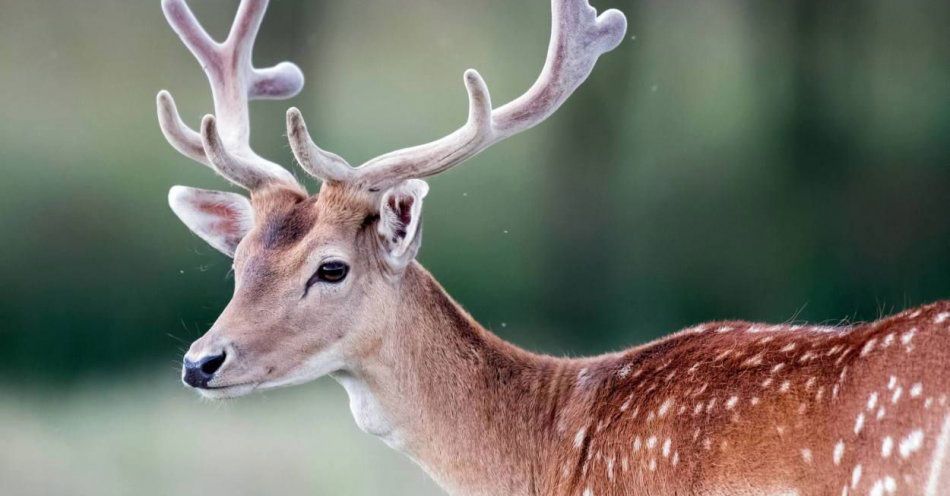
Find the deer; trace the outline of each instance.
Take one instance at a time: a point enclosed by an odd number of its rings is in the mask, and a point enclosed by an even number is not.
[[[303,87],[303,71],[288,61],[261,70],[252,66],[252,49],[268,0],[242,0],[226,41],[216,43],[204,30],[183,0],[162,0],[165,17],[204,70],[211,85],[214,114],[203,117],[199,132],[185,125],[168,91],[157,95],[158,123],[172,147],[246,190],[250,196],[174,185],[169,192],[170,208],[193,233],[233,260],[234,296],[208,331],[191,345],[183,360],[182,381],[208,399],[225,399],[331,376],[345,388],[357,426],[415,461],[447,492],[454,495],[829,495],[950,494],[950,299],[927,304],[872,322],[834,326],[717,321],[699,324],[649,343],[595,357],[561,358],[527,351],[496,336],[470,316],[415,259],[421,244],[423,201],[429,189],[423,179],[449,170],[494,144],[543,122],[587,79],[599,57],[618,46],[626,33],[626,17],[615,9],[599,13],[585,0],[551,0],[552,30],[546,58],[537,80],[520,96],[496,109],[480,73],[468,69],[463,78],[469,104],[467,121],[454,132],[429,143],[384,154],[357,167],[314,143],[299,109],[287,111],[287,136],[294,156],[304,170],[321,181],[318,193],[311,196],[288,170],[256,154],[249,144],[249,100],[293,98]]]

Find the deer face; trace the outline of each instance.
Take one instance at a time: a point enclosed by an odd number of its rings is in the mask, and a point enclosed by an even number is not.
[[[185,125],[169,92],[161,90],[156,101],[161,131],[175,149],[252,192],[252,201],[235,194],[175,186],[170,193],[171,207],[189,228],[214,247],[235,259],[235,290],[233,299],[206,335],[194,343],[185,357],[183,381],[210,397],[238,396],[254,389],[299,383],[344,368],[368,330],[382,328],[367,321],[386,318],[401,276],[418,249],[421,205],[428,188],[420,179],[444,172],[500,141],[535,126],[552,114],[589,75],[599,56],[620,44],[627,26],[624,15],[612,9],[599,15],[586,1],[552,0],[552,34],[546,59],[539,78],[523,95],[495,109],[484,81],[475,70],[467,70],[462,78],[468,95],[468,119],[461,128],[435,141],[381,155],[356,167],[313,143],[300,112],[292,107],[287,114],[287,135],[296,159],[307,172],[324,182],[319,196],[310,198],[288,170],[260,156],[250,146],[250,99],[289,99],[303,87],[303,72],[289,61],[265,68],[253,67],[251,54],[268,0],[242,0],[227,39],[218,43],[207,34],[183,0],[161,0],[166,19],[204,69],[211,85],[215,114],[204,116],[199,133]]]
[[[409,179],[381,194],[327,184],[318,196],[309,197],[290,187],[268,188],[253,195],[250,202],[240,195],[178,187],[170,193],[170,204],[185,224],[211,245],[234,258],[234,296],[208,333],[193,343],[184,358],[183,382],[210,398],[234,397],[254,390],[297,384],[346,368],[362,345],[376,338],[373,333],[381,331],[370,316],[379,316],[384,301],[389,301],[406,266],[413,259],[421,241],[419,219],[422,200],[428,189],[423,181]]]

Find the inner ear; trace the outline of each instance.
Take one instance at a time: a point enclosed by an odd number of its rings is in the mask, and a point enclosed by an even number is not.
[[[169,204],[173,211],[189,229],[213,247],[232,258],[239,243],[252,228],[254,221],[253,209],[248,199],[239,194],[179,186],[173,186],[169,192]]]
[[[385,192],[382,197],[380,207],[380,220],[378,226],[378,231],[386,258],[395,268],[402,268],[415,256],[421,237],[418,233],[421,219],[422,202],[428,191],[428,186],[424,181],[414,179],[403,182]]]
[[[411,196],[402,196],[390,195],[387,201],[390,211],[397,220],[391,241],[394,243],[398,243],[400,239],[407,237],[407,231],[412,221],[412,207],[415,203],[415,199]]]

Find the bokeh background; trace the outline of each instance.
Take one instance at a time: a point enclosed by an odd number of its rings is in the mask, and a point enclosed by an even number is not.
[[[628,37],[617,50],[604,56],[588,81],[550,121],[431,181],[421,260],[478,319],[505,338],[533,350],[566,355],[598,353],[640,343],[696,322],[725,318],[832,323],[865,320],[950,295],[950,51],[947,2],[870,0],[768,2],[730,1],[596,0],[597,8],[621,7],[630,21]],[[180,353],[213,322],[230,295],[229,261],[189,233],[166,206],[166,191],[174,184],[226,189],[224,181],[170,149],[155,123],[154,96],[161,87],[172,90],[186,119],[194,125],[211,108],[205,77],[165,22],[157,0],[0,1],[0,495],[248,494],[440,494],[418,468],[354,427],[342,390],[329,380],[221,404],[202,402],[178,384]],[[293,158],[283,136],[283,113],[290,104],[302,108],[318,142],[356,163],[389,150],[430,140],[460,125],[467,109],[460,74],[470,66],[482,71],[498,105],[518,95],[533,81],[543,60],[550,26],[548,1],[462,0],[274,0],[260,36],[255,58],[259,66],[290,58],[301,66],[308,80],[303,94],[289,102],[255,102],[252,108],[255,149],[288,166]],[[193,8],[211,32],[223,37],[237,6],[235,0],[192,0]]]

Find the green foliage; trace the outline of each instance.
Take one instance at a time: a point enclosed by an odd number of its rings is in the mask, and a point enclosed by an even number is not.
[[[950,145],[950,97],[943,3],[873,1],[858,2],[596,2],[599,8],[620,7],[630,18],[630,38],[602,59],[588,83],[550,121],[431,181],[422,261],[478,319],[515,343],[551,353],[595,353],[632,345],[699,321],[726,318],[831,322],[872,319],[883,313],[950,296]],[[188,233],[165,205],[166,190],[174,183],[225,189],[225,182],[171,150],[158,130],[152,98],[161,87],[173,91],[186,118],[194,124],[211,105],[203,75],[162,19],[157,2],[0,2],[0,116],[0,233],[0,370],[9,377],[59,382],[179,360],[181,349],[210,325],[230,295],[229,261]],[[548,2],[349,2],[273,2],[255,57],[262,64],[292,58],[309,78],[303,95],[290,102],[254,103],[254,144],[264,155],[291,166],[291,155],[283,137],[282,113],[289,104],[303,108],[318,143],[355,161],[438,136],[463,122],[466,104],[460,75],[469,66],[481,69],[499,105],[527,88],[540,67],[548,34]],[[214,33],[223,34],[236,2],[195,2],[196,11]]]

